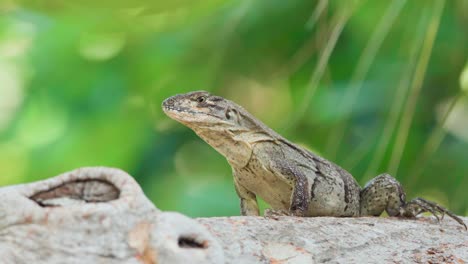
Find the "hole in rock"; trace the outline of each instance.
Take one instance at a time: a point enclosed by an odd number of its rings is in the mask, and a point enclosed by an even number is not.
[[[207,248],[208,244],[206,241],[201,242],[196,240],[194,237],[192,237],[180,236],[178,242],[179,247],[184,248],[200,248],[204,249]]]
[[[63,206],[81,203],[92,203],[107,202],[113,200],[118,199],[120,194],[120,190],[109,182],[101,180],[81,180],[75,181],[67,182],[58,186],[54,187],[49,190],[39,192],[30,197],[30,198],[40,205],[44,207]]]

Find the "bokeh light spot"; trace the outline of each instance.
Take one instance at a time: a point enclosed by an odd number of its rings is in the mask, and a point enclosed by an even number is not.
[[[461,88],[464,92],[468,92],[468,65],[466,65],[460,76],[460,84]]]
[[[449,133],[462,140],[468,142],[468,118],[467,120],[468,112],[468,98],[464,97],[459,99],[449,115],[444,125],[444,127]],[[437,118],[440,123],[441,119],[445,112],[446,112],[449,105],[452,102],[453,98],[449,98],[451,99],[446,100],[439,105],[437,112]]]
[[[18,125],[18,130],[16,134],[18,141],[24,146],[28,148],[42,147],[55,141],[65,133],[67,122],[67,116],[65,113],[64,109],[56,107],[54,103],[44,99],[29,103],[23,114]]]
[[[4,62],[0,61],[0,117],[0,132],[8,127],[22,101],[24,96],[23,91],[23,77],[20,73],[19,69],[12,63]]]
[[[118,54],[121,51],[125,44],[125,37],[123,33],[103,33],[99,34],[82,34],[79,44],[79,51],[81,55],[85,58],[89,60],[96,61],[104,61],[112,58]]]
[[[36,29],[34,25],[30,23],[21,21],[16,21],[9,24],[5,31],[0,39],[0,57],[2,61],[6,58],[11,58],[20,56],[24,55],[28,50],[32,44],[33,38],[35,35]]]

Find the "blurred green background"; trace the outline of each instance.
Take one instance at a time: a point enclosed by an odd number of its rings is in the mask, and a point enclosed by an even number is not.
[[[103,165],[121,168],[134,176],[146,193],[160,209],[178,211],[191,216],[239,215],[238,201],[233,187],[230,167],[224,159],[190,130],[165,116],[160,107],[162,100],[177,93],[203,89],[236,101],[285,137],[339,164],[353,174],[361,185],[379,173],[389,172],[402,182],[410,198],[420,196],[437,201],[459,214],[468,215],[468,67],[468,0],[403,1],[249,0],[223,1],[219,0],[139,1],[15,1],[1,0],[0,7],[0,186],[41,180],[81,166]]]

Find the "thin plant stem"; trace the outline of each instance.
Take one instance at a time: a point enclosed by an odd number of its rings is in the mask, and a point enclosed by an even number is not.
[[[371,66],[374,59],[384,40],[405,4],[407,0],[394,0],[396,1],[391,1],[386,11],[380,20],[362,53],[350,82],[343,97],[342,104],[340,105],[341,113],[346,113],[341,123],[337,127],[333,129],[332,134],[328,139],[327,148],[328,157],[332,158],[335,157],[344,135],[351,116],[352,110],[365,78]]]
[[[335,16],[332,23],[334,25],[332,31],[325,47],[319,59],[319,61],[307,85],[305,94],[294,117],[293,116],[291,124],[294,124],[303,117],[307,109],[312,97],[313,97],[318,87],[318,85],[325,71],[328,61],[333,50],[341,34],[344,27],[351,16],[354,8],[344,8],[337,14]]]
[[[397,135],[388,170],[391,174],[396,175],[398,171],[399,166],[406,143],[416,108],[416,106],[422,86],[425,74],[432,50],[433,45],[438,31],[441,16],[444,8],[445,0],[438,0],[435,4],[434,12],[427,30],[421,53],[410,88],[409,96],[406,102]]]
[[[407,95],[407,88],[409,85],[418,54],[423,41],[423,34],[417,34],[409,53],[409,60],[403,72],[403,75],[397,86],[395,94],[390,110],[388,119],[385,123],[383,131],[375,152],[367,170],[364,175],[363,180],[368,180],[376,174],[377,168],[381,165],[384,155],[387,150],[393,134],[396,129],[401,114],[401,110]],[[426,8],[422,13],[417,32],[421,32],[426,24],[427,26],[428,15],[429,15]]]
[[[423,150],[414,164],[412,169],[409,175],[411,176],[407,184],[408,188],[415,184],[426,166],[427,163],[439,147],[446,135],[445,125],[452,112],[456,105],[459,101],[464,95],[464,93],[460,91],[451,101],[448,107],[437,126],[432,132],[423,148]]]
[[[347,155],[347,157],[339,164],[341,165],[347,170],[351,172],[352,172],[355,167],[360,163],[369,152],[368,150],[371,146],[373,141],[372,140],[368,140],[363,142],[353,149],[352,155]]]
[[[316,35],[312,35],[294,54],[288,63],[283,67],[279,74],[280,75],[287,74],[285,75],[290,75],[306,63],[317,50],[317,44],[316,46],[317,37]],[[317,23],[325,11],[328,5],[328,0],[320,0],[311,17],[305,26],[307,30],[311,30]]]
[[[319,0],[319,1],[316,8],[307,22],[306,25],[305,25],[308,30],[311,30],[317,22],[321,16],[322,14],[326,9],[328,5],[328,0]]]

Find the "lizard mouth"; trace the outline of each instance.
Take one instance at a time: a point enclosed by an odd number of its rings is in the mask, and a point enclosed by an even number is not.
[[[187,107],[184,107],[177,105],[177,101],[172,98],[172,97],[167,99],[162,103],[162,108],[165,114],[174,119],[178,121],[182,121],[193,118],[196,116],[204,115],[208,114],[200,111],[197,111]]]
[[[170,117],[180,121],[184,119],[184,117],[206,116],[210,116],[219,119],[216,115],[211,114],[200,111],[196,111],[188,108],[182,107],[177,107],[167,106],[169,107],[163,106],[163,111]]]
[[[179,100],[175,96],[167,99],[163,101],[162,106],[163,112],[171,118],[187,125],[190,121],[191,123],[210,122],[208,123],[218,122],[221,118],[215,114],[210,112],[209,109],[199,109],[191,107],[183,106]]]
[[[199,113],[190,109],[171,106],[163,106],[163,110],[165,113],[167,115],[172,118],[179,120],[181,118],[185,116],[193,116]]]

